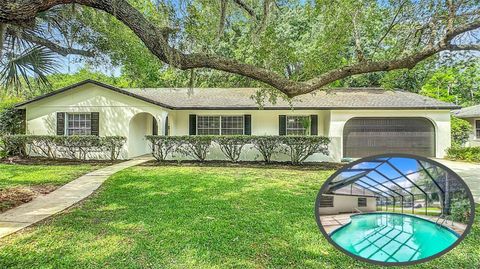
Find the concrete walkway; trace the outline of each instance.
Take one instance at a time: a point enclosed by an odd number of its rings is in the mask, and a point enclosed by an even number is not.
[[[47,195],[38,197],[27,203],[7,211],[0,215],[0,238],[7,236],[64,210],[92,194],[107,178],[113,174],[124,169],[143,163],[152,159],[152,157],[140,157],[134,159],[100,169],[82,176],[70,182]]]
[[[443,164],[455,172],[466,182],[470,189],[473,195],[475,202],[480,203],[480,164],[471,163],[458,161],[453,161],[442,159],[433,159]]]

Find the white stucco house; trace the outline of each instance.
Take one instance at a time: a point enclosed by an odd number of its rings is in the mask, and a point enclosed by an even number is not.
[[[457,117],[463,119],[467,121],[471,124],[473,131],[467,143],[467,146],[480,146],[480,105],[475,105],[477,106],[472,106],[463,108],[455,111],[454,112],[453,114]]]
[[[202,88],[122,89],[91,80],[87,80],[16,105],[18,109],[23,109],[26,117],[26,133],[37,135],[55,134],[60,135],[85,134],[105,136],[117,135],[127,137],[127,144],[122,152],[123,159],[150,153],[151,150],[144,136],[149,134],[170,135],[223,135],[234,134],[257,135],[289,135],[302,134],[326,136],[331,138],[330,156],[314,155],[306,161],[329,160],[338,161],[344,158],[354,158],[383,153],[408,153],[431,157],[443,157],[446,149],[450,146],[450,111],[459,108],[454,105],[401,90],[387,90],[375,88],[362,88],[332,89],[313,93],[294,98],[291,103],[281,100],[274,104],[266,102],[261,109],[251,97],[259,89],[247,88]],[[252,151],[244,153],[243,159],[253,159],[260,156]],[[212,152],[212,159],[223,155]],[[305,126],[305,120],[310,122],[308,131]]]

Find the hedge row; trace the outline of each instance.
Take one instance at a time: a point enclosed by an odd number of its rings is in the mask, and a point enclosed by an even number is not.
[[[7,156],[15,156],[26,157],[32,154],[38,155],[54,159],[59,158],[82,159],[95,159],[102,155],[107,155],[112,160],[118,159],[121,149],[126,141],[126,137],[116,136],[99,137],[97,136],[64,136],[42,135],[7,135],[0,138],[0,150]]]
[[[146,136],[147,140],[151,143],[153,155],[158,161],[165,161],[169,155],[177,153],[188,156],[200,161],[204,161],[213,144],[217,144],[226,158],[233,162],[238,162],[242,151],[246,145],[251,145],[262,155],[264,162],[271,162],[272,155],[281,153],[289,155],[291,163],[297,164],[302,162],[315,153],[328,154],[328,145],[330,142],[330,138],[319,136],[150,136]]]
[[[454,160],[461,160],[475,162],[480,162],[480,147],[452,147],[447,150],[447,158]]]

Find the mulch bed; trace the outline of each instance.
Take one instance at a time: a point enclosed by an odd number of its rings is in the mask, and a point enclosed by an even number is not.
[[[276,162],[266,163],[259,161],[240,161],[236,163],[225,161],[221,161],[211,160],[203,162],[192,160],[177,161],[173,160],[168,160],[163,162],[159,162],[155,160],[138,165],[141,166],[189,166],[212,167],[237,167],[260,168],[273,168],[284,169],[307,170],[337,170],[343,167],[346,163],[320,162],[306,162],[298,165],[294,165],[289,162]]]
[[[54,185],[37,185],[39,186],[19,187],[15,187],[3,189],[0,189],[0,213],[4,212],[12,208],[28,202],[32,200],[38,196],[47,194],[53,191],[59,187]]]

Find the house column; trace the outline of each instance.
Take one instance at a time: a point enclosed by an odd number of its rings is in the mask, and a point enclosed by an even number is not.
[[[168,112],[164,111],[163,112],[157,115],[156,115],[155,119],[156,118],[158,125],[158,135],[167,135],[166,125],[168,114]]]

